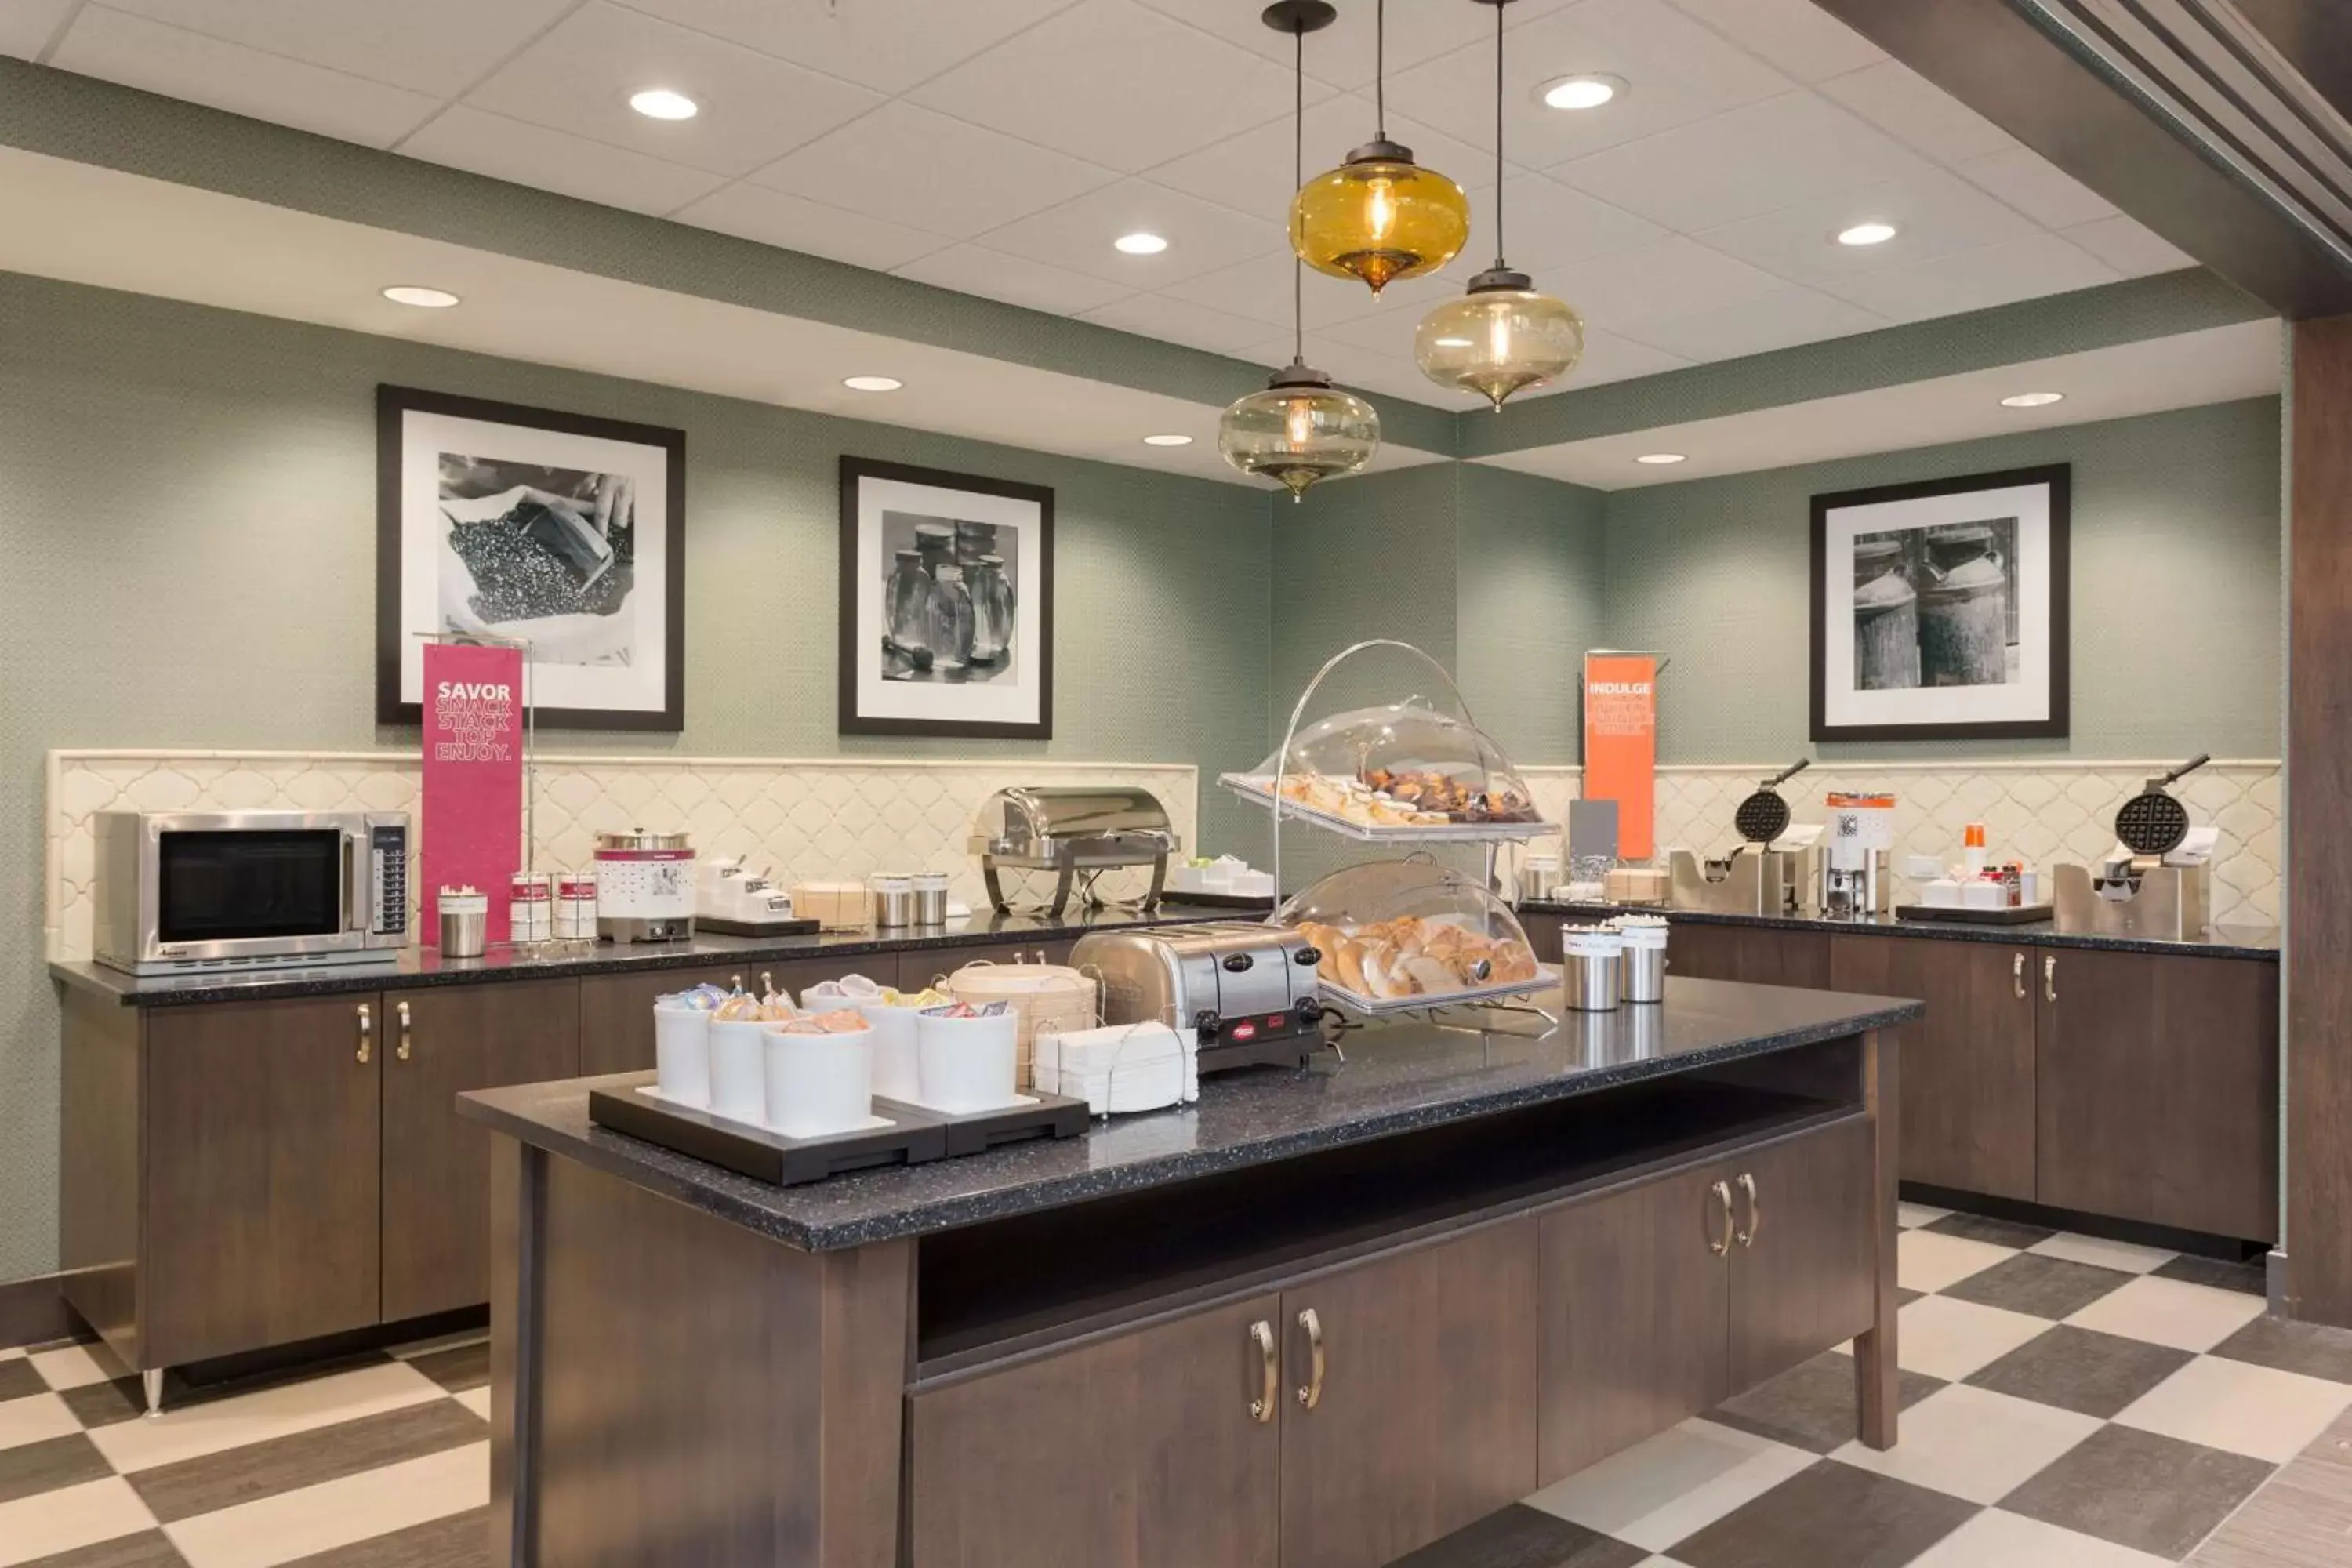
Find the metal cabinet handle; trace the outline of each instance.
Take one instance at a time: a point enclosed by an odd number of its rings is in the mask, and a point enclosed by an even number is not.
[[[2013,954],[2012,973],[2013,994],[2016,999],[2024,1000],[2027,995],[2025,974],[2026,956],[2021,952]]]
[[[1300,1310],[1297,1321],[1307,1334],[1310,1356],[1309,1382],[1297,1390],[1297,1400],[1304,1408],[1313,1411],[1319,1404],[1325,1378],[1326,1358],[1322,1331],[1318,1315],[1312,1308]]]
[[[362,1003],[356,1006],[358,1043],[355,1054],[356,1062],[363,1065],[371,1061],[373,1023],[371,1005]]]
[[[412,1022],[410,1004],[404,1000],[396,1004],[397,1040],[395,1054],[398,1060],[405,1062],[412,1058],[412,1044],[411,1040]]]
[[[1709,1237],[1709,1250],[1713,1255],[1720,1257],[1728,1254],[1735,1232],[1733,1199],[1729,1184],[1718,1180],[1710,1189],[1719,1205],[1723,1229],[1718,1237],[1710,1226]]]
[[[2045,956],[2043,963],[2043,990],[2045,1002],[2055,1004],[2058,999],[2053,980],[2057,960],[2054,954]]]
[[[1751,1247],[1760,1226],[1760,1202],[1755,1179],[1751,1173],[1744,1173],[1738,1178],[1738,1185],[1747,1200],[1748,1224],[1736,1232],[1736,1239],[1743,1248]]]
[[[1265,1425],[1273,1420],[1278,1399],[1279,1376],[1276,1337],[1269,1322],[1260,1319],[1250,1325],[1249,1338],[1258,1352],[1261,1393],[1248,1406],[1254,1422]]]

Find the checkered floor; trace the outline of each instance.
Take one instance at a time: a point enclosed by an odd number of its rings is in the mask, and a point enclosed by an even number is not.
[[[2265,1320],[2260,1270],[1906,1205],[1900,1258],[1904,1416],[1899,1447],[1880,1455],[1853,1442],[1851,1364],[1834,1352],[1413,1554],[1397,1568],[2124,1568],[2180,1561],[2352,1404],[2352,1335]],[[487,1556],[487,1347],[478,1341],[424,1346],[138,1420],[138,1389],[100,1347],[74,1343],[0,1353],[0,1568],[476,1568]]]

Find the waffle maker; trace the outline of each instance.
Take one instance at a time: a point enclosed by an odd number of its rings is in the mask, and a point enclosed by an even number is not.
[[[1811,764],[1802,759],[1763,782],[1736,807],[1733,825],[1741,841],[1727,858],[1702,860],[1687,850],[1669,851],[1670,908],[1724,913],[1776,914],[1799,912],[1806,908],[1819,884],[1818,827],[1798,830],[1802,842],[1782,844],[1790,833],[1790,809],[1778,787]]]
[[[2183,940],[2200,934],[2210,921],[2210,856],[2217,836],[2213,829],[2193,829],[2187,807],[2167,788],[2210,760],[2202,753],[2159,777],[2148,779],[2141,792],[2124,802],[2114,819],[2117,846],[2096,868],[2061,863],[2053,868],[2053,919],[2060,931]]]

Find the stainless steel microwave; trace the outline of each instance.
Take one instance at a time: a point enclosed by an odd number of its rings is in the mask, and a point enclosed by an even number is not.
[[[94,816],[93,954],[103,964],[142,975],[391,960],[408,941],[409,817],[404,814],[245,811],[220,813],[102,812]]]

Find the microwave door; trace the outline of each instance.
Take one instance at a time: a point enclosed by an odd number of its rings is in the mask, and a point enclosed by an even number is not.
[[[355,930],[350,912],[364,897],[357,890],[350,834],[337,826],[163,830],[155,836],[155,937],[157,956],[173,959],[231,959],[337,951],[364,938],[364,916]]]

